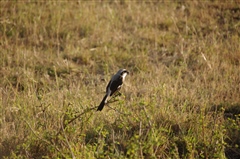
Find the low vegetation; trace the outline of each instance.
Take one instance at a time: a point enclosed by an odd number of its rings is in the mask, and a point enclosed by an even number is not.
[[[0,158],[163,158],[227,158],[231,159],[240,158],[240,24],[240,10],[238,1],[199,1],[157,2],[153,1],[145,2],[131,2],[122,0],[106,2],[66,2],[25,2],[0,1],[0,7],[0,67],[0,130],[1,134],[0,145]],[[121,91],[122,95],[111,99],[108,105],[100,112],[95,111],[104,94],[105,88],[112,75],[117,72],[119,68],[125,68],[130,71],[130,75],[126,77],[126,82]]]

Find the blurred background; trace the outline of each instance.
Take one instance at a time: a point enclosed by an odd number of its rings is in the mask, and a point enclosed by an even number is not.
[[[1,134],[0,145],[0,158],[234,158],[240,158],[240,18],[239,2],[235,1],[133,1],[120,1],[78,1],[24,2],[0,1],[0,130]],[[110,103],[100,112],[96,112],[95,108],[99,105],[104,95],[106,86],[112,75],[116,73],[120,68],[126,68],[130,73],[121,91],[122,95]]]

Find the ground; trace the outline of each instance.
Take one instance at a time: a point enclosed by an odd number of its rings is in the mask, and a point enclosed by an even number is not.
[[[0,130],[1,134],[0,147],[0,158],[163,158],[240,158],[240,20],[240,14],[239,1],[160,1],[134,1],[97,1],[25,2],[0,1],[0,49],[1,53],[0,64]],[[120,68],[126,68],[130,73],[126,79],[120,95],[111,100],[101,112],[96,111],[105,93],[106,86],[112,75],[116,73]]]

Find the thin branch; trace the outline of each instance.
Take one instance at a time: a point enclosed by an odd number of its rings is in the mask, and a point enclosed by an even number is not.
[[[69,149],[71,153],[72,159],[76,159],[76,158],[72,150],[72,148],[67,138],[64,128],[64,123],[61,123],[61,128],[66,142]]]
[[[72,119],[66,123],[64,123],[63,127],[64,125],[64,128],[68,125],[74,121],[78,118],[87,113],[94,109],[95,109],[99,106],[95,106],[95,107],[88,108],[86,109],[81,113],[76,116]]]
[[[123,113],[116,109],[111,107],[108,105],[106,105],[106,106],[115,111],[123,115],[128,115],[130,114]]]
[[[116,99],[116,97],[123,95],[118,91],[119,92],[116,92],[112,98],[107,102],[106,106],[115,111],[123,115],[128,115],[130,114],[123,113],[116,109],[109,106],[108,104],[113,103],[120,100]]]
[[[92,110],[97,108],[97,106],[89,108],[86,109],[81,113],[77,115],[69,121],[68,120],[66,124],[65,121],[63,118],[63,128],[65,128],[74,121],[79,118],[83,115],[91,111]],[[56,139],[57,137],[62,131],[61,127],[58,132],[56,134]]]

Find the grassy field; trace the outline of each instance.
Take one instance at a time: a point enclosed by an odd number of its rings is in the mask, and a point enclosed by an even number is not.
[[[41,2],[29,3],[0,1],[0,134],[0,158],[141,158],[187,158],[191,159],[200,158],[227,158],[231,159],[240,158],[240,18],[240,3],[236,1],[214,1],[142,2],[130,2],[125,0],[109,2],[71,2],[63,1]],[[121,68],[126,68],[130,73],[121,91],[122,95],[110,100],[109,104],[100,112],[95,111],[105,93],[105,88],[112,75],[116,73]]]

